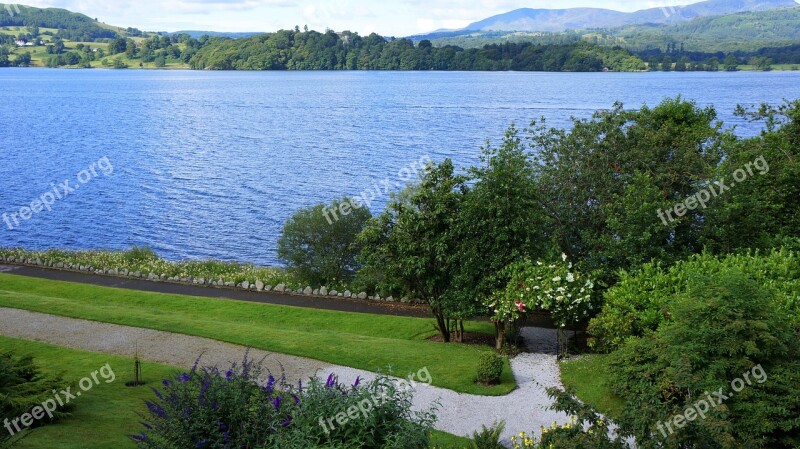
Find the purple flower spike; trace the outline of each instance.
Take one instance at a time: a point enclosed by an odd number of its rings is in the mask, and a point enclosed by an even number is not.
[[[336,378],[334,374],[332,373],[328,376],[326,384],[327,389],[328,388],[332,388],[334,385],[336,381]]]
[[[280,407],[282,400],[283,399],[279,396],[278,396],[274,399],[273,403],[274,409],[277,411]]]
[[[358,376],[355,381],[353,385],[354,388],[358,387],[358,386],[360,383],[360,376]]]

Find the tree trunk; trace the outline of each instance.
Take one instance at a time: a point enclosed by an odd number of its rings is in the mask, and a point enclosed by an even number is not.
[[[449,328],[449,324],[447,319],[441,310],[436,308],[432,309],[433,314],[436,319],[437,323],[437,327],[445,343],[449,343],[451,340],[451,334]]]
[[[496,351],[502,351],[505,342],[506,326],[506,322],[495,322],[496,334]]]

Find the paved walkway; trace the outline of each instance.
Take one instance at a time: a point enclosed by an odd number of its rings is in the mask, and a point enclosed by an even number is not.
[[[555,352],[555,331],[541,328],[524,328],[522,334],[531,352],[519,355],[510,362],[519,388],[503,397],[491,397],[463,394],[419,383],[413,400],[416,408],[426,408],[438,400],[441,405],[438,415],[437,429],[458,435],[468,436],[474,431],[502,420],[506,422],[505,439],[521,431],[538,433],[540,426],[549,426],[553,421],[567,423],[566,415],[546,409],[550,404],[544,388],[561,385]],[[14,309],[0,308],[0,335],[43,342],[77,349],[131,357],[135,347],[143,360],[187,368],[192,366],[199,355],[203,353],[202,364],[225,366],[231,361],[241,360],[246,348],[209,339],[159,331],[55,316]],[[264,360],[264,367],[275,373],[285,372],[288,381],[316,376],[323,378],[334,372],[342,382],[353,382],[357,376],[368,379],[374,377],[374,373],[330,364],[310,359],[258,350],[250,350],[251,359]]]

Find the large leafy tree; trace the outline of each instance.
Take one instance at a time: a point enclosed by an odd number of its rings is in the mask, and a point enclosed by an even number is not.
[[[467,191],[459,214],[457,230],[458,236],[457,256],[459,263],[455,272],[455,288],[451,291],[452,303],[458,307],[456,312],[460,319],[487,313],[483,306],[492,295],[506,286],[509,277],[503,269],[513,263],[539,256],[548,251],[548,238],[544,228],[544,220],[534,178],[534,167],[516,128],[512,126],[507,131],[501,145],[497,147],[486,146],[481,157],[481,165],[470,170],[471,188]]]
[[[693,103],[676,98],[666,100],[654,108],[644,107],[630,112],[617,103],[611,110],[597,112],[590,120],[574,120],[572,130],[548,129],[543,125],[535,126],[530,135],[537,164],[538,188],[537,197],[541,199],[556,243],[572,260],[583,261],[589,270],[602,269],[607,279],[619,268],[636,266],[655,256],[670,262],[702,249],[699,230],[704,220],[704,210],[697,208],[672,221],[660,219],[658,213],[661,207],[671,208],[710,184],[725,147],[734,138],[730,133],[722,131],[713,108],[699,108]]]
[[[737,114],[751,120],[765,122],[766,126],[760,136],[742,140],[731,146],[725,159],[719,167],[717,176],[736,183],[727,195],[718,199],[707,215],[707,223],[704,229],[704,242],[709,248],[722,253],[737,251],[742,248],[767,248],[781,245],[788,238],[800,238],[800,135],[800,101],[794,101],[777,107],[765,105],[754,111],[737,108]],[[738,175],[742,181],[737,183],[734,177]]]
[[[449,301],[453,287],[453,276],[461,262],[457,256],[458,238],[454,225],[463,202],[465,187],[465,177],[457,175],[450,159],[431,167],[419,184],[392,201],[384,212],[370,221],[358,240],[363,247],[362,257],[367,270],[374,270],[383,274],[382,286],[394,289],[400,289],[406,294],[413,295],[428,304],[436,321],[436,325],[445,342],[451,341],[451,322],[449,318],[453,308]]]

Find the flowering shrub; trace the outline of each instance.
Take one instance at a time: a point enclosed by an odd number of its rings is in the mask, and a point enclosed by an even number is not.
[[[148,411],[143,417],[144,431],[131,437],[140,449],[222,448],[227,449],[253,448],[308,449],[319,448],[424,449],[428,447],[430,431],[436,418],[432,411],[411,412],[412,393],[388,377],[380,376],[370,382],[356,381],[354,385],[341,385],[333,374],[325,382],[314,378],[305,388],[302,383],[292,386],[270,375],[260,386],[261,367],[246,358],[240,366],[234,364],[225,372],[213,367],[198,369],[196,365],[191,371],[163,381],[163,389],[154,391],[156,399],[147,402]],[[349,417],[346,421],[336,420],[343,416]],[[353,419],[353,409],[359,412]]]
[[[494,312],[493,319],[498,329],[498,339],[520,319],[533,310],[549,311],[555,323],[562,328],[577,324],[588,316],[594,308],[593,297],[594,282],[573,268],[572,263],[567,261],[567,256],[562,254],[562,261],[548,264],[528,261],[511,264],[503,270],[502,275],[509,279],[507,287],[493,296],[486,305]],[[498,350],[502,343],[498,340]]]

